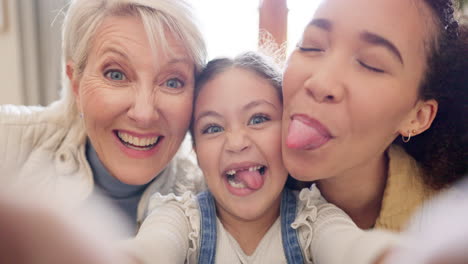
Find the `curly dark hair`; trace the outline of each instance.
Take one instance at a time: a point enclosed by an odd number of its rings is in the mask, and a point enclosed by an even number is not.
[[[452,0],[424,0],[425,4],[429,7],[435,20],[436,31],[429,46],[425,76],[420,88],[420,98],[424,100],[435,99],[438,103],[438,111],[430,129],[414,138],[408,143],[404,143],[398,138],[396,143],[402,145],[421,165],[424,171],[425,183],[435,189],[440,189],[451,185],[456,181],[467,174],[467,118],[468,50],[467,26],[459,26],[454,17],[454,10]]]

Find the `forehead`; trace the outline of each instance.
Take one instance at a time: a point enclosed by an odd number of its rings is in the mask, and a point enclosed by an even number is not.
[[[149,58],[153,58],[162,59],[160,58],[171,59],[192,64],[194,60],[191,60],[181,40],[175,37],[175,35],[163,27],[160,28],[161,32],[156,29],[147,30],[139,17],[129,16],[107,16],[102,22],[97,29],[91,42],[90,50],[99,53],[109,48],[117,48],[131,58],[134,53],[146,53]]]
[[[269,100],[275,103],[279,102],[279,97],[273,85],[272,85],[265,79],[253,72],[248,70],[234,67],[220,73],[202,87],[196,103],[201,107],[211,104],[228,105],[232,105],[237,104],[241,105],[254,99],[260,98]],[[212,99],[216,97],[216,101]]]
[[[340,34],[356,35],[356,33],[365,31],[375,33],[391,41],[407,56],[420,53],[419,51],[424,48],[429,37],[430,29],[428,25],[430,15],[429,8],[420,0],[324,0],[315,13],[313,18],[323,18],[331,21],[334,28],[345,29]]]

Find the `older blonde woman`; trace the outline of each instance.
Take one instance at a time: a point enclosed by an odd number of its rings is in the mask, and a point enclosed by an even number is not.
[[[5,105],[0,107],[0,188],[9,189],[14,186],[25,192],[43,192],[51,194],[73,195],[72,201],[81,202],[98,189],[111,199],[134,224],[144,218],[146,205],[149,197],[154,192],[179,194],[187,190],[198,191],[204,186],[193,159],[188,152],[176,154],[184,140],[190,121],[195,76],[203,66],[206,54],[204,42],[192,16],[190,7],[182,0],[92,0],[74,0],[69,7],[63,27],[63,87],[61,99],[47,107],[36,107]]]

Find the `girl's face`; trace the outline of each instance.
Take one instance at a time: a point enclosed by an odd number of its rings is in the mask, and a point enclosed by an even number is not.
[[[194,78],[194,65],[182,45],[168,33],[166,37],[173,53],[167,54],[159,46],[155,51],[151,47],[142,23],[139,18],[118,16],[106,18],[97,30],[88,55],[88,60],[81,79],[73,74],[73,64],[69,64],[69,74],[79,109],[82,113],[87,134],[101,161],[114,177],[125,183],[132,184],[145,184],[161,172],[175,154],[186,133],[190,120],[193,96]]]
[[[400,133],[407,135],[408,131],[415,129],[417,134],[428,128],[437,110],[437,105],[434,101],[424,102],[418,99],[418,88],[423,78],[430,24],[428,8],[423,4],[407,0],[325,0],[318,9],[314,17],[306,28],[296,50],[290,56],[284,75],[283,89],[284,101],[283,130],[283,159],[292,176],[301,180],[314,180],[346,175],[351,171],[364,171],[381,163],[385,150]]]
[[[269,82],[253,73],[243,69],[231,68],[215,77],[204,85],[195,104],[194,123],[195,148],[200,166],[204,173],[207,185],[217,201],[218,212],[220,217],[228,216],[249,220],[253,220],[268,214],[278,215],[280,195],[287,177],[287,172],[283,165],[281,155],[281,125],[282,105],[276,90]]]

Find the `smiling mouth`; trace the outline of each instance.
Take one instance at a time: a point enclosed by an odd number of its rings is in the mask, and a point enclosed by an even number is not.
[[[163,137],[162,136],[146,137],[137,137],[124,132],[118,131],[114,131],[115,134],[122,144],[129,148],[140,151],[145,151],[149,150],[153,148],[160,142]]]
[[[244,168],[234,169],[230,169],[223,174],[226,176],[228,184],[233,188],[242,189],[246,188],[253,189],[259,189],[263,184],[262,178],[266,171],[267,167],[263,165],[255,165],[257,166],[252,166]]]

